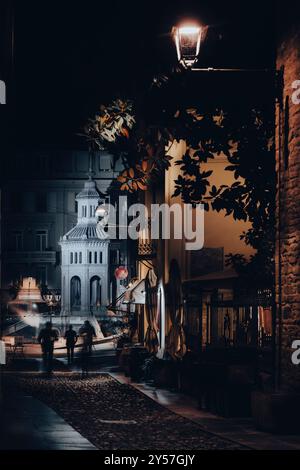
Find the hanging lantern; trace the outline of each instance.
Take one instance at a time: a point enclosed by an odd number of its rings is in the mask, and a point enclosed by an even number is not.
[[[95,213],[96,217],[104,218],[108,213],[107,209],[105,205],[99,205],[96,209]]]
[[[116,279],[121,280],[123,280],[127,278],[128,276],[128,269],[124,266],[119,266],[115,271],[115,275]]]
[[[195,64],[200,48],[202,29],[199,25],[186,23],[174,28],[174,37],[176,46],[178,61],[182,64],[187,68],[191,67]]]

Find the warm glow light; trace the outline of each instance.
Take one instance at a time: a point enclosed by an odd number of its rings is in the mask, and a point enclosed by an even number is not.
[[[196,61],[199,53],[201,40],[202,30],[201,26],[194,24],[183,24],[178,27],[174,28],[174,37],[176,46],[178,61],[186,67],[191,67]]]
[[[100,205],[100,206],[97,207],[95,214],[98,217],[105,217],[103,216],[107,215],[107,211],[105,207]]]
[[[184,35],[188,35],[199,34],[199,33],[201,30],[201,28],[197,26],[183,26],[178,28],[179,30],[179,34]]]

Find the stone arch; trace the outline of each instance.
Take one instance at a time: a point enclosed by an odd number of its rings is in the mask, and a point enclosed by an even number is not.
[[[101,280],[99,276],[95,275],[90,280],[90,306],[95,308],[100,306],[102,298],[101,297],[102,294],[101,289]]]
[[[78,276],[74,276],[71,278],[70,285],[70,294],[71,304],[71,308],[77,308],[81,306],[81,280]]]

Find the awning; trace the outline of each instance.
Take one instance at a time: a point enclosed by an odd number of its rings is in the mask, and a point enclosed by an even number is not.
[[[122,295],[123,297],[121,303],[128,304],[146,304],[146,290],[145,279],[136,279],[127,289]],[[157,277],[153,269],[150,269],[148,272],[146,277],[148,281],[148,287],[152,288],[157,287]]]
[[[183,280],[183,283],[202,282],[218,281],[235,279],[239,277],[238,273],[233,269],[227,269],[229,270],[217,271],[219,272],[214,272],[200,276]]]
[[[145,280],[143,279],[141,280],[137,280],[125,291],[122,303],[127,304],[145,304]]]

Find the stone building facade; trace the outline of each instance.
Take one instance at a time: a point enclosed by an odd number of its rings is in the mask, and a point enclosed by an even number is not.
[[[295,99],[300,96],[296,89],[296,80],[300,80],[300,21],[296,22],[297,15],[292,19],[292,9],[289,18],[278,25],[282,28],[279,36],[276,65],[279,75],[279,92],[276,114],[276,159],[278,180],[277,191],[277,235],[276,258],[276,269],[277,321],[277,376],[279,388],[283,390],[300,392],[300,367],[292,363],[291,357],[293,352],[292,345],[293,341],[300,340],[300,183],[300,106]]]
[[[98,229],[97,224],[97,218],[95,213],[100,201],[100,195],[94,181],[91,179],[85,182],[83,190],[76,196],[78,217],[76,226],[61,238],[60,244],[62,253],[62,262],[61,266],[62,276],[62,315],[68,315],[70,314],[85,315],[98,312],[109,303],[109,287],[110,283],[109,262],[109,242],[105,232]]]
[[[41,287],[46,287],[51,290],[61,290],[61,253],[59,245],[60,238],[77,224],[78,202],[75,197],[81,192],[88,173],[90,160],[88,152],[83,150],[38,150],[17,152],[2,160],[2,175],[3,179],[1,201],[1,266],[2,270],[1,288],[6,290],[9,286],[20,284],[23,277],[33,277]],[[118,201],[119,191],[112,186],[123,166],[121,159],[115,161],[113,156],[104,151],[94,153],[92,165],[93,177],[99,192],[116,205]],[[114,276],[114,270],[121,265],[127,266],[130,277],[134,275],[135,266],[127,240],[111,240],[109,254],[109,264],[111,284],[109,289],[111,299],[118,296],[118,283]]]

